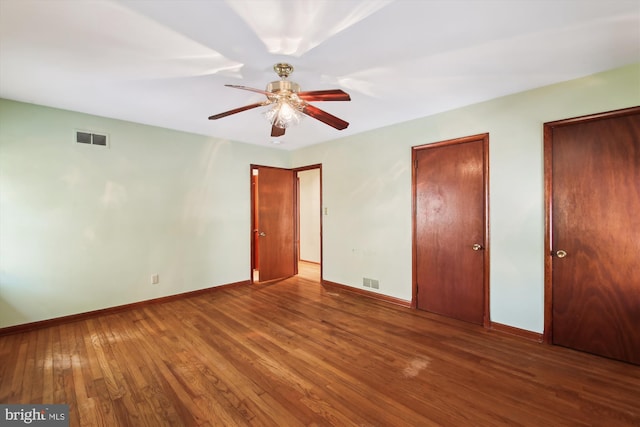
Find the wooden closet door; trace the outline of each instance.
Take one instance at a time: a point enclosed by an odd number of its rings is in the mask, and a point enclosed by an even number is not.
[[[481,325],[487,322],[488,314],[485,267],[486,255],[486,220],[485,216],[486,184],[485,155],[488,143],[488,134],[414,148],[414,255],[414,284],[416,308]]]
[[[547,291],[548,328],[552,343],[624,361],[640,364],[640,108],[614,113],[545,124],[545,153],[547,165],[547,187],[551,192],[548,209],[551,213],[548,242]]]

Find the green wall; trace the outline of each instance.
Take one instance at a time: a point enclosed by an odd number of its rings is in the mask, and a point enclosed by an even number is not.
[[[328,214],[323,217],[323,273],[325,279],[362,289],[362,277],[379,279],[381,293],[406,300],[411,300],[412,284],[411,181],[411,147],[475,134],[490,133],[490,312],[492,321],[536,332],[543,332],[544,249],[543,123],[583,115],[640,105],[640,63],[587,77],[504,97],[443,113],[302,149],[293,153],[293,165],[323,163],[323,204]]]
[[[379,279],[380,293],[405,300],[411,299],[411,147],[484,132],[490,133],[490,183],[491,321],[537,332],[543,329],[543,255],[544,228],[542,127],[544,122],[640,105],[640,63],[579,79],[517,94],[290,152],[0,99],[0,328],[200,289],[250,279],[250,217],[249,164],[289,167],[323,163],[323,203],[327,214],[323,216],[323,271],[324,279],[362,289],[362,277]],[[74,144],[74,129],[86,129],[110,134],[109,149]],[[158,285],[150,285],[150,275],[156,273],[161,277]]]
[[[250,163],[288,167],[290,155],[283,151],[33,105],[0,99],[0,327],[4,327],[140,301],[250,279]],[[110,138],[110,148],[75,144],[75,128],[107,133]],[[154,286],[150,283],[151,274],[159,274],[160,282]]]

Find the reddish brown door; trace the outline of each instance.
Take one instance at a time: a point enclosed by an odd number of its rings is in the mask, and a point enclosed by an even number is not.
[[[257,224],[257,243],[254,247],[254,255],[259,252],[259,282],[268,281],[293,276],[296,272],[295,223],[294,209],[295,205],[295,175],[292,170],[268,167],[255,167],[258,171],[258,179],[254,181],[256,187],[254,201],[258,218],[254,219],[254,224]]]
[[[484,324],[488,317],[488,305],[486,299],[486,220],[485,216],[486,172],[486,154],[488,146],[488,135],[480,135],[414,148],[414,225],[414,254],[415,300],[417,308],[477,324]]]
[[[548,238],[549,249],[547,275],[551,274],[551,290],[547,285],[547,304],[551,304],[552,343],[612,358],[640,364],[640,108],[620,112],[545,124],[545,153],[547,164],[547,183],[551,182],[551,234]]]

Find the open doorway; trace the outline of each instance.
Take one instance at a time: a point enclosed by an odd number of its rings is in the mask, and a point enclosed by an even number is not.
[[[298,197],[297,222],[298,250],[298,274],[308,279],[320,281],[321,274],[322,248],[322,235],[321,231],[322,217],[321,190],[321,167],[312,167],[311,169],[296,170]]]
[[[251,219],[252,227],[251,250],[251,282],[265,282],[278,280],[298,274],[301,268],[301,276],[313,280],[320,281],[322,276],[322,238],[321,165],[315,165],[293,169],[288,169],[251,165]]]

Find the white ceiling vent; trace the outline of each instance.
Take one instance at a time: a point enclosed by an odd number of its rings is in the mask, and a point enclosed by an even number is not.
[[[109,145],[109,139],[107,134],[99,134],[91,131],[77,130],[75,132],[75,142],[81,144],[93,145],[97,146],[108,147]]]

